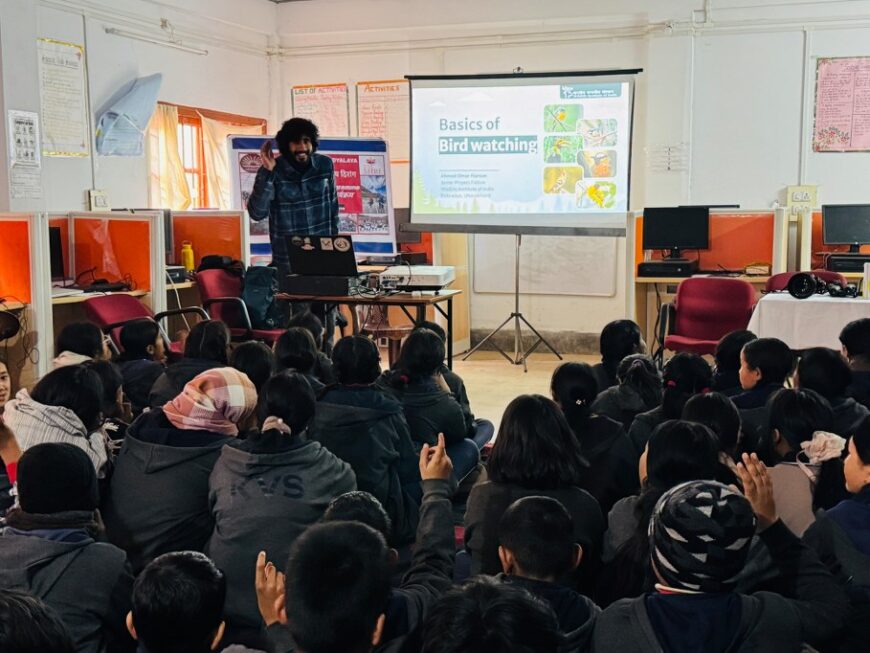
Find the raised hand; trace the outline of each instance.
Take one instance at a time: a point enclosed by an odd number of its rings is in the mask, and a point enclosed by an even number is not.
[[[271,140],[268,140],[261,146],[260,151],[261,163],[267,170],[272,171],[276,165],[276,158],[273,152]]]
[[[419,464],[421,480],[448,480],[453,470],[452,462],[446,452],[445,438],[443,434],[439,432],[437,444],[433,446],[425,444],[421,450],[420,455]]]
[[[286,612],[284,608],[285,598],[285,575],[278,570],[272,562],[266,562],[266,552],[262,551],[257,555],[255,585],[259,610],[266,626],[279,622],[283,623]]]
[[[749,455],[745,453],[742,456],[742,461],[737,463],[736,471],[743,485],[743,493],[750,503],[758,519],[758,530],[762,531],[777,521],[778,517],[773,492],[772,481],[765,465],[760,461],[755,453]]]

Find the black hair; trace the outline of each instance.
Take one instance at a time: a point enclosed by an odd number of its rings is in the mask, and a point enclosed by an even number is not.
[[[380,355],[377,347],[372,340],[364,336],[354,335],[342,338],[335,345],[332,352],[332,360],[336,377],[341,384],[348,385],[367,385],[375,382],[381,374],[380,361]]]
[[[371,650],[371,639],[379,616],[386,611],[391,591],[391,572],[388,549],[383,535],[370,527],[358,522],[345,521],[314,524],[302,533],[292,545],[286,569],[286,601],[289,630],[300,650],[321,653],[361,653]]]
[[[808,349],[803,352],[798,363],[797,370],[799,387],[815,391],[829,401],[833,401],[845,397],[849,386],[852,382],[852,372],[847,362],[838,351],[822,347]]]
[[[64,326],[57,337],[55,351],[56,355],[60,355],[63,351],[67,351],[92,358],[99,358],[104,352],[103,339],[103,334],[99,327],[90,322],[73,322]]]
[[[737,452],[740,439],[741,421],[739,411],[731,399],[717,391],[693,396],[684,405],[681,419],[705,425],[716,434],[722,451],[733,457]]]
[[[325,329],[320,319],[309,310],[295,313],[290,319],[287,325],[288,327],[300,327],[309,331],[314,339],[316,347],[321,350],[323,346],[323,341]]]
[[[84,365],[70,365],[53,370],[40,379],[31,392],[31,398],[41,404],[68,408],[80,419],[89,434],[101,426],[102,418],[103,385],[99,373]]]
[[[578,485],[588,464],[581,454],[580,446],[563,413],[553,401],[540,395],[520,395],[508,404],[501,420],[497,437],[488,462],[488,473],[491,480],[497,483],[518,485],[526,488],[546,490]]]
[[[310,384],[303,375],[285,370],[274,375],[264,384],[257,403],[257,415],[260,425],[268,416],[274,416],[282,419],[290,428],[293,434],[301,433],[307,426],[315,414],[316,398]]]
[[[647,444],[647,478],[634,509],[636,524],[634,533],[618,550],[612,563],[613,577],[599,598],[604,605],[616,599],[637,596],[650,588],[653,581],[649,565],[649,542],[648,527],[655,505],[664,493],[681,483],[697,480],[715,480],[720,471],[718,439],[711,429],[701,424],[680,420],[666,420],[654,430]]]
[[[740,354],[745,344],[758,338],[752,331],[746,330],[737,330],[728,333],[719,340],[716,346],[714,354],[715,365],[718,372],[737,372],[741,367]]]
[[[423,320],[415,324],[415,329],[426,329],[436,334],[442,341],[446,343],[446,332],[440,325],[433,321]]]
[[[226,592],[226,577],[204,553],[192,551],[179,551],[161,555],[148,564],[134,582],[132,596],[132,617],[137,636],[147,650],[163,653],[195,653],[208,651],[221,622]]]
[[[498,529],[499,544],[512,553],[521,572],[539,579],[558,579],[572,571],[575,551],[574,522],[566,508],[556,499],[543,496],[530,496],[518,500],[509,506],[500,519]]]
[[[632,354],[622,359],[617,368],[617,379],[620,385],[624,385],[634,389],[641,399],[646,410],[651,410],[660,405],[662,397],[662,377],[652,358],[643,354]]]
[[[409,334],[402,345],[395,372],[391,377],[391,385],[400,387],[411,381],[429,378],[439,371],[443,364],[446,353],[445,344],[436,333],[427,329],[416,329]]]
[[[284,122],[281,128],[276,135],[276,140],[278,148],[282,156],[291,157],[291,152],[289,147],[290,143],[299,142],[306,136],[310,139],[312,146],[312,151],[316,151],[319,145],[319,141],[320,135],[317,126],[311,121],[307,119],[298,117],[294,117]]]
[[[760,371],[761,377],[758,382],[759,385],[776,384],[782,385],[794,369],[794,357],[787,344],[776,338],[765,337],[753,340],[745,344],[742,350],[742,354],[747,364],[751,369]]]
[[[184,357],[189,358],[209,360],[226,365],[228,361],[227,351],[230,340],[230,335],[225,323],[219,320],[203,320],[194,325],[187,337],[184,349]]]
[[[839,335],[839,339],[841,343],[846,350],[847,354],[850,359],[857,358],[867,360],[870,356],[870,318],[862,318],[850,322],[842,329]]]
[[[617,368],[622,359],[631,354],[640,353],[641,349],[641,332],[639,327],[633,320],[621,319],[609,322],[601,331],[599,346],[603,365],[611,377],[616,376]]]
[[[433,605],[423,627],[421,653],[556,653],[564,643],[556,616],[550,606],[518,586],[481,576],[466,583],[463,587],[447,592]]]
[[[160,335],[159,325],[153,320],[148,318],[141,318],[125,323],[120,332],[120,341],[123,351],[120,359],[129,360],[152,359],[152,354],[146,350],[150,345],[152,348]]]
[[[801,450],[801,443],[812,440],[815,431],[832,431],[835,422],[834,414],[829,402],[821,395],[812,390],[801,387],[797,389],[783,389],[778,391],[769,398],[766,405],[768,415],[769,437],[772,442],[774,430],[778,431],[782,439],[787,443],[791,450],[782,460],[793,461]],[[822,462],[820,466],[813,493],[813,512],[822,509],[829,509],[847,497],[843,467],[843,456]]]
[[[864,465],[870,465],[870,415],[861,421],[852,436],[852,440],[859,458]]]
[[[74,653],[76,649],[65,625],[55,610],[40,599],[23,591],[12,589],[0,589],[0,651],[6,651],[10,653]]]
[[[247,375],[259,393],[265,383],[273,373],[275,365],[275,357],[271,348],[263,342],[251,340],[240,344],[232,351],[229,362],[231,367]]]
[[[666,419],[680,419],[685,404],[691,396],[709,390],[712,380],[712,371],[708,363],[700,356],[694,353],[680,352],[669,359],[665,365],[662,378],[664,386],[662,401],[663,414]]]
[[[283,332],[274,344],[275,361],[277,370],[293,370],[305,374],[310,374],[317,360],[318,349],[313,337],[307,329],[300,327],[292,327]]]
[[[331,500],[321,520],[323,522],[348,521],[357,522],[367,525],[381,534],[388,543],[391,539],[392,533],[392,521],[380,501],[373,495],[366,491],[356,490],[341,495]]]
[[[102,386],[101,409],[105,417],[117,417],[118,407],[117,403],[118,393],[123,384],[123,377],[119,368],[114,362],[98,360],[100,361],[87,361],[84,365],[98,374],[100,378]]]
[[[582,428],[591,416],[591,406],[599,392],[598,382],[590,365],[576,362],[567,362],[560,365],[554,372],[551,379],[551,393],[565,415],[568,422],[582,441]]]

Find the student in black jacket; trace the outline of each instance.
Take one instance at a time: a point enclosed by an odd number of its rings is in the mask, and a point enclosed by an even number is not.
[[[746,330],[737,330],[727,334],[720,339],[714,351],[714,366],[711,389],[730,397],[742,393],[739,375],[741,364],[740,353],[745,344],[758,338],[753,332]]]
[[[622,360],[617,369],[618,385],[603,389],[599,387],[599,393],[592,406],[592,412],[605,416],[622,423],[627,433],[638,414],[652,410],[660,405],[662,397],[662,377],[653,360],[644,354],[631,354]]]
[[[320,319],[309,310],[298,312],[292,315],[287,325],[288,328],[299,327],[306,329],[311,333],[317,348],[317,356],[312,373],[322,383],[327,386],[335,383],[336,379],[330,358],[324,351],[325,330]]]
[[[842,347],[842,353],[848,362],[853,374],[852,382],[848,390],[848,395],[870,409],[870,318],[862,318],[848,323],[841,331],[839,337]]]
[[[139,415],[149,404],[149,394],[153,385],[165,370],[166,357],[166,347],[157,323],[150,318],[141,318],[127,323],[121,328],[120,339],[123,350],[119,359],[120,370],[123,378],[123,391],[131,404],[134,417]]]
[[[838,351],[831,349],[819,347],[809,349],[802,352],[794,378],[795,387],[813,390],[826,399],[831,405],[834,416],[833,432],[846,438],[851,437],[860,423],[870,414],[870,410],[846,394],[853,381],[853,374],[848,364]]]
[[[600,343],[601,362],[593,367],[600,390],[602,391],[617,384],[617,367],[624,358],[632,354],[645,353],[646,349],[639,326],[631,320],[623,319],[610,322],[603,329],[600,336]]]
[[[316,394],[320,393],[325,386],[314,374],[315,365],[318,359],[318,350],[315,342],[309,331],[301,327],[290,327],[274,342],[275,366],[276,371],[288,370],[296,372],[303,375],[309,383]]]

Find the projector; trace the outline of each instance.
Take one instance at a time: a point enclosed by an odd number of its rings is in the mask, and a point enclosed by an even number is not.
[[[381,289],[412,290],[439,290],[447,286],[455,280],[455,268],[451,266],[431,266],[419,265],[413,266],[391,266],[379,274]]]

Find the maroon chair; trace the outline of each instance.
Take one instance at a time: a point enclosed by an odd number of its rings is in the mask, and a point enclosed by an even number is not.
[[[242,341],[251,339],[262,340],[271,347],[285,329],[253,329],[247,307],[242,299],[243,282],[242,278],[223,269],[209,269],[196,272],[195,277],[204,306],[212,318],[224,322],[229,329],[232,341]]]
[[[793,271],[780,273],[771,276],[767,281],[765,287],[765,292],[776,292],[786,290],[792,277],[800,272]],[[820,269],[816,269],[808,272],[826,283],[835,283],[840,284],[844,288],[847,284],[847,280],[842,274],[838,272]]]
[[[678,287],[676,297],[672,305],[668,303],[662,307],[660,337],[664,349],[696,353],[700,355],[712,355],[719,340],[730,331],[745,329],[750,319],[755,302],[755,290],[751,284],[743,280],[726,278],[693,277],[682,281]]]
[[[83,304],[84,311],[88,319],[99,327],[102,331],[110,336],[112,345],[117,354],[123,351],[120,339],[121,328],[127,323],[134,320],[143,318],[155,321],[168,347],[168,358],[175,360],[183,356],[183,344],[177,341],[173,342],[161,324],[161,320],[169,316],[176,315],[195,314],[202,319],[208,319],[208,314],[202,307],[194,306],[167,310],[155,315],[150,309],[133,296],[119,293],[120,294],[101,295],[88,298]]]

